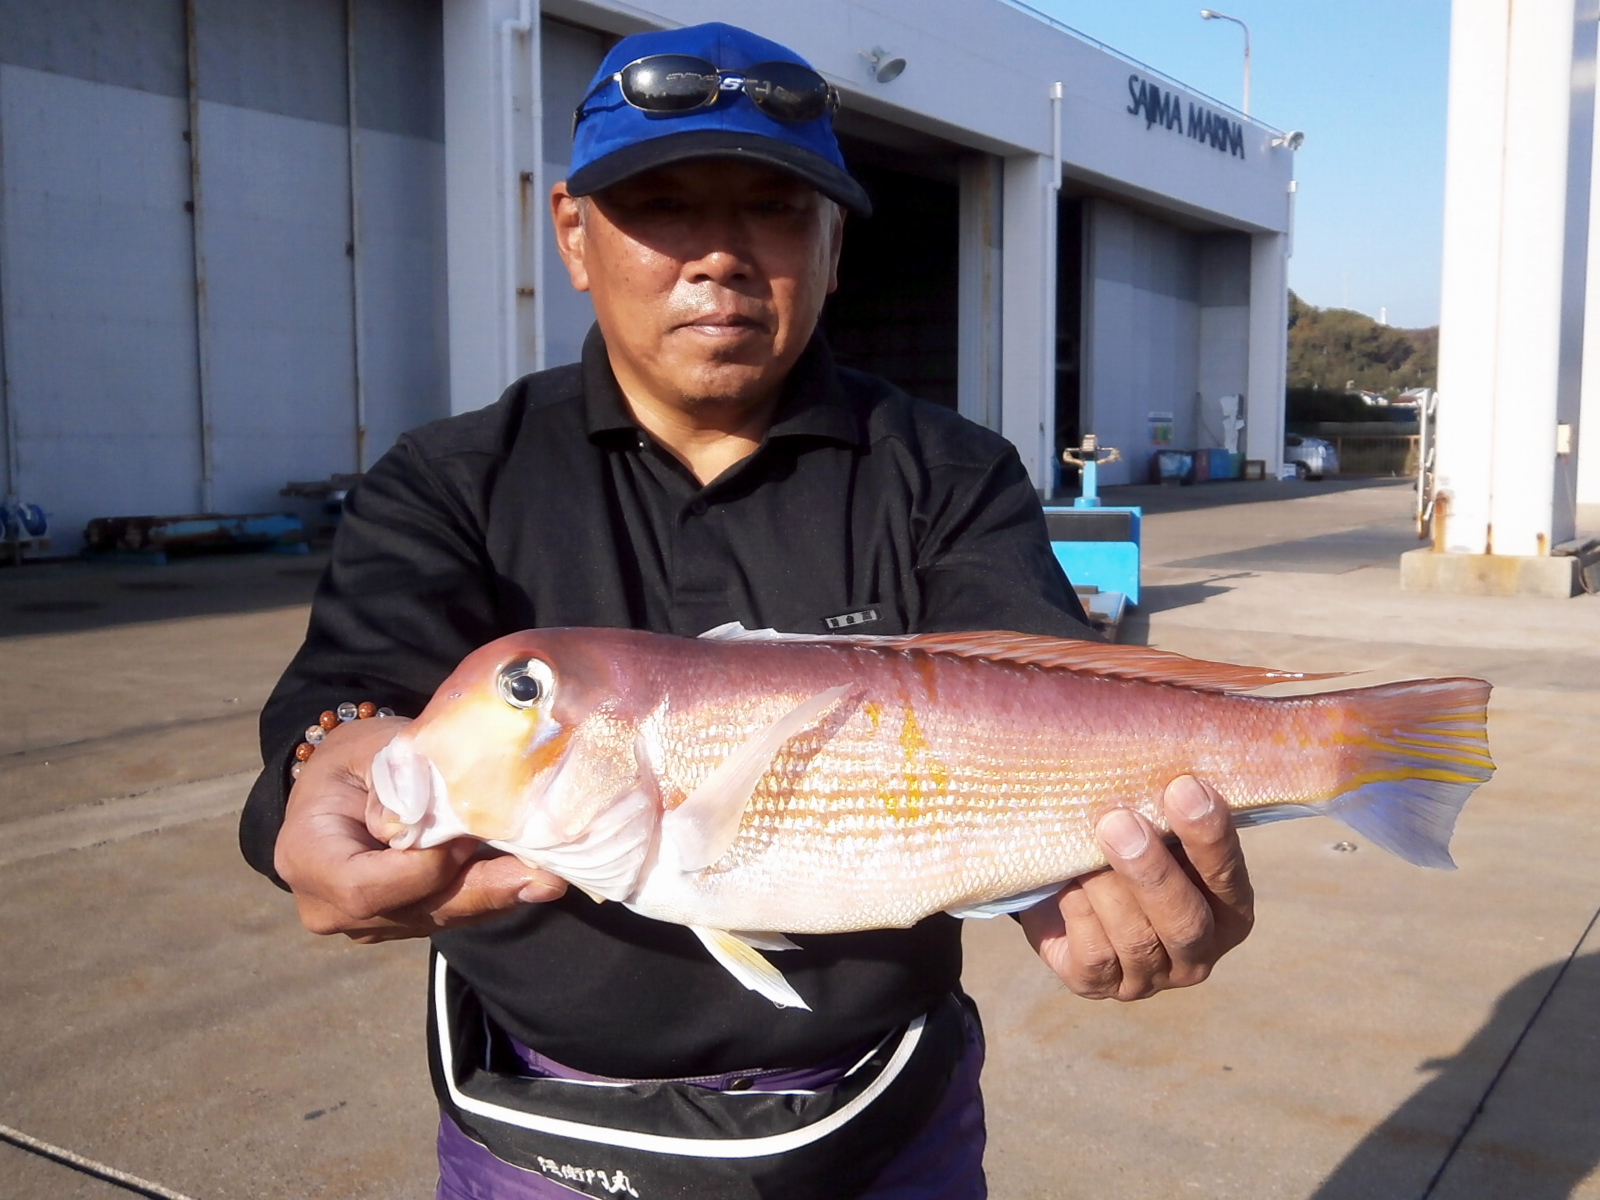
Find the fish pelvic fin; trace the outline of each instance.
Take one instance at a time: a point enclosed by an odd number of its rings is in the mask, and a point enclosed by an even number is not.
[[[675,849],[679,870],[693,872],[713,864],[734,842],[745,809],[760,780],[782,747],[855,689],[853,685],[843,685],[817,693],[744,741],[681,804],[662,815],[661,837]]]
[[[692,925],[688,926],[715,959],[744,987],[761,995],[780,1008],[797,1008],[810,1011],[810,1007],[775,967],[742,936],[734,932]]]
[[[1019,894],[984,902],[949,908],[945,910],[948,915],[961,919],[987,919],[1019,912],[1031,907],[1058,893],[1065,884],[1057,882]]]
[[[1480,679],[1452,678],[1403,682],[1342,693],[1340,697],[1365,732],[1349,735],[1361,758],[1346,790],[1326,800],[1304,805],[1271,806],[1236,814],[1237,824],[1256,824],[1312,813],[1329,816],[1381,847],[1416,865],[1440,869],[1455,868],[1449,847],[1458,814],[1474,790],[1492,777],[1495,767],[1488,749],[1486,722],[1490,684]]]
[[[729,933],[757,950],[773,952],[801,949],[798,945],[783,934],[774,932],[737,930]]]
[[[1343,677],[1344,672],[1306,673],[1206,661],[1148,647],[1048,637],[1004,631],[991,631],[900,635],[828,635],[782,633],[772,629],[750,630],[735,622],[719,626],[699,636],[715,641],[808,643],[857,646],[887,650],[911,651],[1070,671],[1085,675],[1185,687],[1192,690],[1225,693],[1249,691],[1274,684]]]

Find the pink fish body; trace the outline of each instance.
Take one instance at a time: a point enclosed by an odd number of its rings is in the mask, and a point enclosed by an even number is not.
[[[374,765],[379,795],[406,826],[394,845],[430,845],[463,835],[479,838],[642,914],[691,927],[740,981],[782,1004],[804,1004],[757,949],[785,949],[794,935],[908,926],[937,911],[981,917],[1021,908],[1104,863],[1092,830],[1110,808],[1132,807],[1162,827],[1161,794],[1168,781],[1187,772],[1217,787],[1242,825],[1323,812],[1421,865],[1452,866],[1447,846],[1460,805],[1492,772],[1485,731],[1488,684],[1472,679],[1427,680],[1280,699],[1236,693],[1306,676],[1197,661],[1150,649],[992,633],[863,638],[785,635],[730,626],[698,639],[605,629],[538,629],[505,637],[470,655]]]

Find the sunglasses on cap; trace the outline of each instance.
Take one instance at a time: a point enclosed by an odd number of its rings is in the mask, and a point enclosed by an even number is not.
[[[743,69],[721,69],[702,57],[679,54],[656,54],[637,59],[596,84],[581,100],[574,114],[574,130],[587,114],[586,107],[597,92],[616,81],[625,103],[647,113],[663,115],[682,114],[713,106],[721,94],[742,91],[761,112],[776,120],[794,124],[812,121],[838,110],[839,92],[815,71],[799,63],[777,60],[758,63]]]

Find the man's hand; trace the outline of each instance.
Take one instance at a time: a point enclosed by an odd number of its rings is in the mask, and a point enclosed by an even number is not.
[[[371,787],[372,756],[409,722],[399,718],[377,718],[344,723],[332,730],[307,762],[289,797],[285,820],[276,843],[275,867],[295,895],[301,921],[312,933],[341,933],[362,943],[428,936],[443,929],[487,920],[525,903],[555,900],[566,890],[565,882],[507,855],[482,856],[483,844],[464,838],[430,849],[393,850],[373,832],[384,832],[385,812]]]
[[[1253,892],[1229,810],[1214,789],[1186,775],[1168,785],[1163,798],[1166,816],[1181,848],[1169,851],[1159,831],[1132,810],[1118,809],[1102,818],[1096,832],[1111,868],[1074,880],[1056,896],[1021,913],[1021,922],[1034,949],[1074,993],[1090,999],[1140,1000],[1166,989],[1190,986],[1206,979],[1217,960],[1247,937],[1253,923]]]

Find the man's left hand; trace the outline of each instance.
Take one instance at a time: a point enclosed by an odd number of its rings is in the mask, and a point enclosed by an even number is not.
[[[1165,814],[1180,846],[1170,850],[1158,829],[1130,809],[1119,809],[1101,818],[1096,831],[1110,868],[1072,881],[1059,894],[1021,913],[1021,922],[1034,949],[1075,994],[1091,999],[1138,1000],[1167,989],[1190,986],[1206,979],[1215,963],[1248,935],[1253,923],[1253,892],[1230,812],[1215,790],[1187,775],[1172,781],[1164,793]]]

